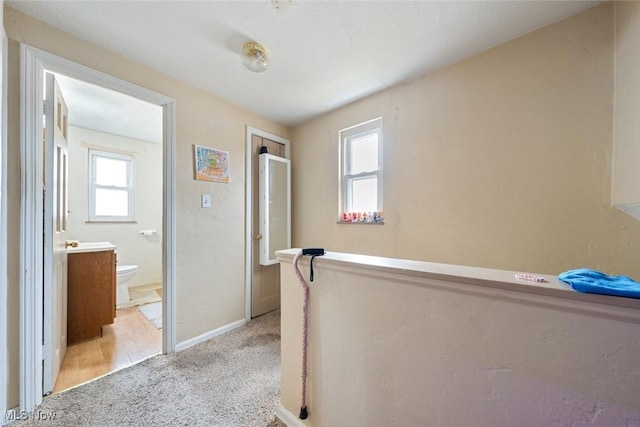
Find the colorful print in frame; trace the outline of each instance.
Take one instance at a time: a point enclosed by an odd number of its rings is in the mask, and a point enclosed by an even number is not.
[[[229,152],[202,146],[194,145],[195,173],[195,180],[210,181],[229,183]]]

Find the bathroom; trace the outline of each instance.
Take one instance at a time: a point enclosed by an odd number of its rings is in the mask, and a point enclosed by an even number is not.
[[[162,112],[161,108],[123,94],[56,74],[56,79],[68,108],[68,210],[66,240],[80,242],[80,247],[90,246],[94,242],[108,242],[116,248],[116,316],[113,324],[103,325],[101,336],[69,345],[55,385],[54,393],[137,362],[161,351],[162,304],[162,161],[163,157],[162,136]],[[69,248],[70,255],[79,249]]]

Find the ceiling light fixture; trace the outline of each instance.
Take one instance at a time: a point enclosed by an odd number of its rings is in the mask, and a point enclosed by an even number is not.
[[[266,70],[268,66],[269,59],[268,50],[258,42],[252,41],[244,44],[242,48],[242,55],[241,53],[242,62],[246,68],[254,72],[262,72]]]

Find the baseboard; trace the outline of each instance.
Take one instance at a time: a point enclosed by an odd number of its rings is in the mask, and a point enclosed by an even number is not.
[[[280,404],[276,409],[276,417],[279,419],[289,427],[307,427],[307,424],[306,424],[300,420]]]
[[[180,351],[190,347],[227,332],[243,325],[247,322],[243,319],[232,323],[228,324],[216,329],[195,337],[181,342],[176,345],[176,351]]]

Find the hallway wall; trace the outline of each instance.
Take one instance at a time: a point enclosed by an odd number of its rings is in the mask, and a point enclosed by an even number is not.
[[[0,350],[0,385],[0,414],[7,406],[7,400],[8,384],[6,380],[9,366],[6,350],[8,345],[6,334],[6,325],[9,309],[7,302],[7,246],[8,242],[6,225],[7,215],[7,193],[6,189],[7,183],[6,126],[5,118],[7,89],[5,84],[7,64],[5,60],[6,51],[5,46],[6,36],[3,24],[0,28]],[[0,0],[0,23],[3,19],[3,0]]]
[[[388,89],[294,128],[292,153],[293,199],[293,247],[324,247],[328,250],[520,271],[556,274],[571,268],[589,267],[613,274],[626,274],[640,279],[640,222],[611,206],[611,159],[613,135],[613,102],[614,2],[606,3],[409,82]],[[383,117],[384,149],[384,225],[338,224],[339,160],[338,131],[377,117]]]

